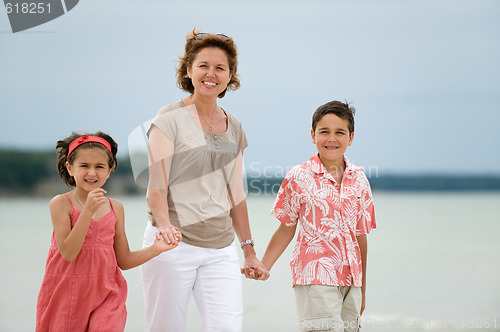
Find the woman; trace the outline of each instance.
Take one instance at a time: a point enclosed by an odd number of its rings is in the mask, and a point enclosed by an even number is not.
[[[194,30],[187,37],[184,56],[180,58],[180,64],[177,71],[177,83],[180,88],[191,94],[186,98],[162,108],[154,119],[148,132],[149,140],[149,181],[147,198],[150,220],[146,229],[143,246],[149,246],[157,230],[165,230],[164,238],[169,243],[176,243],[175,227],[182,233],[182,241],[178,247],[143,265],[141,270],[145,297],[145,331],[185,331],[187,305],[192,291],[202,318],[203,331],[242,331],[242,302],[241,279],[238,256],[234,240],[234,232],[238,236],[245,258],[244,271],[247,277],[269,273],[256,257],[251,236],[242,178],[242,155],[247,143],[241,124],[235,117],[217,105],[217,98],[223,98],[227,90],[236,90],[239,86],[237,71],[237,52],[233,39],[225,35],[201,33]]]

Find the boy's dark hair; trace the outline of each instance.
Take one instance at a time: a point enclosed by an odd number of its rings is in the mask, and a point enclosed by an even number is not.
[[[116,142],[108,135],[100,131],[94,134],[83,134],[75,132],[70,136],[57,142],[56,148],[58,156],[57,159],[57,167],[60,178],[69,186],[75,186],[76,184],[74,177],[70,175],[66,167],[66,161],[71,165],[72,165],[77,155],[78,151],[87,148],[99,148],[105,150],[108,156],[108,165],[113,172],[117,167],[118,163],[116,157],[118,146]],[[72,151],[68,158],[68,153],[70,142],[84,135],[100,137],[108,141],[111,147],[111,152],[102,144],[95,142],[87,142],[80,145]]]
[[[355,108],[348,103],[343,103],[339,101],[331,101],[317,108],[312,118],[312,128],[314,132],[317,124],[326,114],[335,114],[340,118],[348,121],[349,134],[354,133],[354,122]]]
[[[194,60],[199,52],[203,49],[209,47],[219,48],[224,51],[227,56],[231,78],[225,90],[219,94],[218,98],[223,98],[227,90],[234,90],[238,89],[240,85],[239,76],[237,72],[238,61],[237,56],[237,49],[233,39],[231,37],[223,38],[216,34],[207,34],[207,36],[201,39],[196,39],[196,35],[200,34],[198,30],[194,29],[186,36],[185,54],[181,57],[179,57],[179,66],[176,73],[177,81],[177,86],[183,90],[190,93],[194,93],[194,87],[191,80],[188,76],[187,69],[192,67]]]

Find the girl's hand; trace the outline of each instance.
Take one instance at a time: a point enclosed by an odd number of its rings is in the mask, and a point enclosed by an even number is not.
[[[180,242],[182,237],[180,231],[174,226],[170,224],[167,226],[161,226],[159,227],[159,231],[158,233],[162,236],[164,241],[169,245],[178,244],[178,242]]]
[[[100,207],[108,202],[108,199],[104,196],[106,193],[106,191],[100,187],[89,192],[85,205],[83,210],[85,210],[89,211],[91,215],[94,215],[96,212]]]
[[[155,248],[159,253],[170,250],[178,246],[179,243],[182,237],[181,233],[179,232],[177,228],[174,227],[173,233],[176,240],[175,242],[169,243],[166,242],[165,238],[167,235],[167,230],[163,229],[159,230],[156,234],[154,245]]]

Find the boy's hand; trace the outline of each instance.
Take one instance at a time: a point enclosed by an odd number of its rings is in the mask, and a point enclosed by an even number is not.
[[[362,315],[365,309],[365,295],[363,292],[362,297],[362,301],[360,313],[360,317]]]
[[[263,281],[268,279],[270,275],[269,271],[268,270],[259,260],[255,258],[255,262],[247,262],[247,260],[245,260],[246,265],[245,266],[245,267],[240,269],[241,273],[245,275],[246,278],[251,279],[257,280],[261,280]]]
[[[243,274],[244,274],[246,278],[250,279],[259,280],[267,280],[270,275],[270,273],[259,270],[257,267],[246,267],[240,269],[242,275]]]
[[[168,232],[164,229],[159,230],[156,234],[154,245],[156,250],[160,253],[166,251],[170,250],[178,246],[178,245],[182,238],[182,236],[180,232],[175,226],[172,233],[174,237],[174,241],[170,241],[170,243],[169,243],[164,239],[167,237],[166,232]]]

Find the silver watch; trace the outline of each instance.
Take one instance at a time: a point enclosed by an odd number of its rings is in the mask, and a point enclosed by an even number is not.
[[[250,245],[254,246],[254,241],[253,239],[249,239],[249,240],[244,241],[240,243],[240,247],[242,248],[246,245],[250,244]]]

